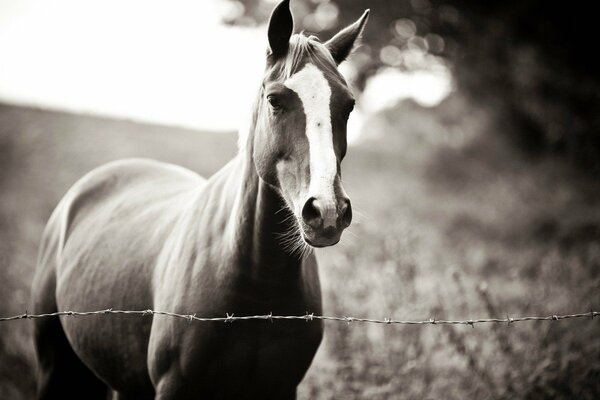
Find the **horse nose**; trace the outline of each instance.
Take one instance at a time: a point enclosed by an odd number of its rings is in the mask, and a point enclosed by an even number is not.
[[[304,223],[314,229],[329,228],[329,227],[334,228],[338,227],[345,228],[350,225],[352,218],[352,213],[350,200],[345,197],[339,199],[339,210],[334,201],[329,203],[321,200],[315,197],[311,197],[306,202],[302,210],[302,216]]]

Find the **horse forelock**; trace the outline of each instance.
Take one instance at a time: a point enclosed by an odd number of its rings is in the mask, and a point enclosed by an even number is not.
[[[316,36],[306,36],[302,33],[291,36],[290,44],[287,56],[281,70],[279,78],[286,80],[303,68],[306,63],[312,63],[316,65],[321,69],[331,72],[336,71],[336,64],[333,58],[329,52]]]

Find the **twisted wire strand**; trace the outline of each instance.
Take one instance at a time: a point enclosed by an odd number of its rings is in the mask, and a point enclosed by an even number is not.
[[[257,320],[266,320],[272,322],[276,320],[300,320],[309,321],[318,320],[351,323],[364,323],[406,325],[469,325],[473,327],[476,324],[505,323],[509,324],[526,321],[555,321],[588,317],[592,319],[600,314],[600,312],[592,311],[581,313],[558,315],[513,317],[497,318],[483,318],[463,320],[448,320],[431,318],[427,320],[399,320],[391,318],[378,319],[368,318],[361,318],[346,316],[334,316],[316,315],[308,312],[304,315],[273,315],[273,313],[262,315],[237,316],[227,313],[225,317],[200,317],[195,314],[181,314],[164,311],[150,310],[117,310],[110,308],[96,311],[64,311],[42,314],[23,314],[5,317],[0,317],[0,322],[28,319],[46,318],[60,316],[76,316],[107,315],[111,314],[148,316],[161,315],[193,321],[206,322],[222,322],[231,323],[236,321]]]

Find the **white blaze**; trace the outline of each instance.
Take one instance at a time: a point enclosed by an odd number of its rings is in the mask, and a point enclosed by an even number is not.
[[[302,70],[294,74],[284,82],[285,86],[297,93],[302,103],[306,117],[306,133],[309,144],[311,181],[308,195],[318,197],[320,201],[329,203],[322,206],[335,208],[335,196],[333,192],[333,186],[337,171],[337,163],[333,145],[333,139],[330,109],[331,89],[328,82],[322,72],[314,64],[307,64]]]

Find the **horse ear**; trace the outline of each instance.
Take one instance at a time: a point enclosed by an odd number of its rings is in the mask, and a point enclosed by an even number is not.
[[[269,53],[273,58],[278,58],[286,55],[289,46],[289,42],[293,29],[293,20],[289,5],[289,0],[284,0],[276,6],[272,13],[269,22],[268,33],[269,47],[270,45]]]
[[[359,19],[347,27],[343,29],[327,42],[325,44],[338,65],[346,59],[350,54],[355,46],[357,40],[361,35],[367,22],[370,11],[368,8]]]

